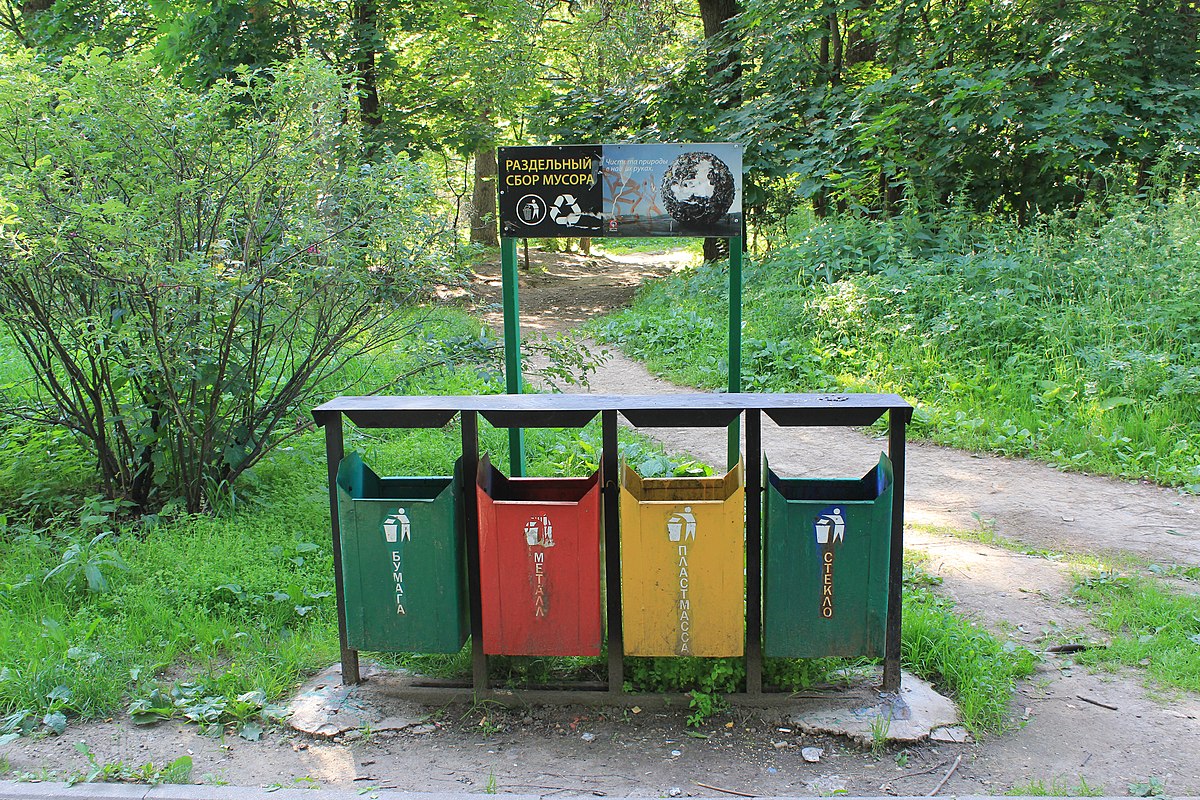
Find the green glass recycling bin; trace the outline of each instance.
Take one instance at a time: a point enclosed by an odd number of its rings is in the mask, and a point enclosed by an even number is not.
[[[810,479],[782,478],[766,467],[763,564],[764,574],[764,654],[770,657],[883,656],[888,589],[893,491],[892,464],[882,452],[877,466],[861,479]]]
[[[351,647],[361,650],[435,653],[459,652],[469,632],[462,505],[461,463],[456,466],[452,477],[378,477],[355,453],[342,460],[337,475],[343,576],[348,642]]]

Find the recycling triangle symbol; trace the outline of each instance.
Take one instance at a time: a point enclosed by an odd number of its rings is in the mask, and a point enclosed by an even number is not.
[[[552,220],[561,225],[570,226],[577,224],[582,216],[582,210],[573,194],[562,194],[557,197],[551,206],[549,214]]]

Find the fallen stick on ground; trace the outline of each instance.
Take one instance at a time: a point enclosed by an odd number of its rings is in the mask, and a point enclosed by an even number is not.
[[[738,796],[753,798],[758,796],[756,795],[735,790],[723,788],[699,782],[700,781],[693,781],[694,785],[716,791]]]
[[[1117,711],[1118,707],[1077,694],[1078,699],[1093,705],[1113,711]]]
[[[960,764],[963,756],[959,753],[954,763],[942,779],[925,797],[934,797],[954,773]]]
[[[906,773],[896,776],[896,779],[900,779],[914,777],[929,774],[935,772],[939,769],[945,767],[948,762],[943,761],[926,769]]]
[[[1107,649],[1107,645],[1100,643],[1088,643],[1084,644],[1078,643],[1076,644],[1066,644],[1056,645],[1046,648],[1046,653],[1067,654],[1081,652],[1092,649]]]

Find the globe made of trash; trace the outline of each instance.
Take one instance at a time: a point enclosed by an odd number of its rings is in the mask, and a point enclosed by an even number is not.
[[[735,191],[735,181],[729,167],[714,154],[702,150],[681,154],[669,165],[661,181],[661,194],[665,208],[672,218],[685,226],[702,227],[714,224],[728,212],[733,203]]]

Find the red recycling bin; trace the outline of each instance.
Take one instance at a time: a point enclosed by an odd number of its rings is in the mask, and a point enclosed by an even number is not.
[[[599,655],[602,636],[600,580],[600,488],[598,472],[587,478],[508,478],[493,467],[486,455],[479,467],[477,484],[484,653],[491,655],[590,656]]]

